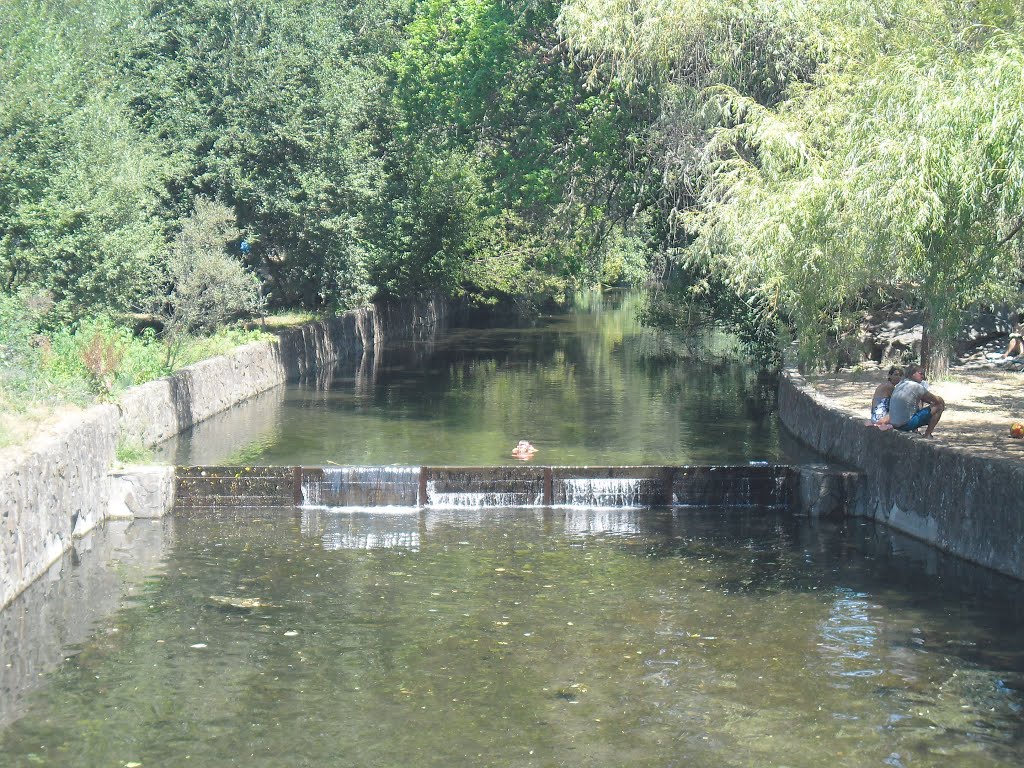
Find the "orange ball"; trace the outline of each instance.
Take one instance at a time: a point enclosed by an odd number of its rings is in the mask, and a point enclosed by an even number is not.
[[[1018,422],[1013,422],[1010,427],[1010,436],[1014,438],[1024,438],[1024,423]]]

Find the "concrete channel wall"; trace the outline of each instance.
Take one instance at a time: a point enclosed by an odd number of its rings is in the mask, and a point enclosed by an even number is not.
[[[1024,464],[1011,458],[980,457],[956,446],[894,431],[884,432],[864,425],[863,418],[848,414],[808,384],[795,366],[786,366],[780,381],[779,414],[783,425],[799,439],[829,459],[849,465],[864,474],[858,490],[848,507],[850,514],[874,519],[954,555],[1024,580]]]
[[[126,390],[116,404],[99,405],[65,418],[25,445],[0,449],[0,609],[8,604],[73,546],[74,542],[106,518],[159,514],[173,502],[173,467],[155,467],[113,471],[118,443],[151,446],[252,396],[338,360],[371,358],[383,339],[426,338],[447,322],[448,309],[443,301],[426,300],[389,308],[369,307],[281,333],[277,340],[250,344],[221,357],[205,360],[165,378]]]

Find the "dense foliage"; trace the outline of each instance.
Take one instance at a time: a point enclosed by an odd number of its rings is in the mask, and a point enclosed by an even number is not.
[[[201,196],[232,208],[240,234],[250,246],[245,256],[272,304],[346,309],[383,293],[395,297],[431,290],[479,297],[562,291],[574,282],[600,280],[603,261],[628,259],[627,273],[644,271],[646,230],[634,228],[631,213],[645,193],[647,161],[628,147],[646,127],[650,98],[614,89],[592,89],[565,54],[554,29],[558,3],[511,4],[489,0],[412,2],[159,0],[13,0],[0,9],[2,161],[0,176],[0,288],[9,294],[26,287],[50,292],[57,303],[52,324],[76,321],[104,310],[137,310],[161,278],[166,249]]]
[[[629,261],[628,271],[646,270],[647,252],[629,247],[615,237],[646,238],[648,231],[637,227],[631,211],[647,194],[648,159],[630,149],[646,129],[652,98],[613,87],[597,90],[587,85],[586,76],[567,56],[554,30],[558,2],[505,3],[488,0],[436,1],[421,3],[400,47],[389,60],[390,94],[381,117],[388,172],[388,191],[383,218],[383,248],[377,283],[384,291],[401,294],[415,284],[487,295],[560,291],[569,281],[617,278],[616,259]]]
[[[948,351],[964,314],[979,304],[1010,299],[1019,293],[1022,266],[1019,233],[1024,208],[1024,155],[1019,151],[1024,54],[1019,1],[989,0],[965,5],[937,0],[783,0],[754,4],[739,0],[672,0],[666,3],[569,0],[561,24],[575,46],[606,66],[608,77],[626,84],[657,82],[665,96],[661,130],[665,177],[676,192],[674,218],[687,235],[680,261],[724,279],[740,296],[792,321],[809,356],[823,353],[822,342],[843,332],[847,314],[875,298],[899,292],[927,314],[930,341],[940,360]]]
[[[124,328],[126,313],[156,310],[166,350],[258,304],[328,311],[429,290],[482,302],[558,297],[576,284],[642,280],[652,272],[682,277],[682,292],[667,292],[647,316],[667,322],[698,298],[711,322],[731,321],[762,342],[783,326],[794,327],[808,356],[823,355],[863,307],[895,295],[926,313],[932,348],[947,351],[965,312],[1016,296],[1021,281],[1024,166],[1020,145],[1024,63],[1020,0],[984,0],[966,5],[940,0],[527,0],[10,0],[0,5],[0,275],[6,360],[28,360],[60,333]],[[234,276],[217,300],[191,305],[199,314],[185,321],[185,290],[204,296],[203,273]],[[186,252],[179,247],[191,226],[215,209],[221,234]],[[102,389],[114,360],[100,343],[89,355],[101,371],[88,385]]]

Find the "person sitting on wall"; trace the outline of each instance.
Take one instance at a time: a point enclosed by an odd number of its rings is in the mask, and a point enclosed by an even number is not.
[[[513,457],[523,461],[531,459],[538,450],[526,440],[520,440],[512,452]]]
[[[924,380],[924,368],[914,363],[907,367],[905,377],[894,388],[890,397],[889,414],[890,422],[895,429],[906,432],[916,432],[921,426],[927,426],[923,437],[930,438],[943,413],[945,404],[940,396],[931,392]]]
[[[892,366],[889,370],[886,381],[877,386],[872,396],[870,425],[884,430],[891,428],[889,411],[891,395],[895,387],[903,378],[903,369],[899,366]]]
[[[1007,348],[1003,357],[1017,357],[1024,353],[1024,323],[1018,323],[1010,334]]]

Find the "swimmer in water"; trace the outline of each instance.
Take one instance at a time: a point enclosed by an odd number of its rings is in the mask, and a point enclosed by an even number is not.
[[[513,450],[512,452],[512,456],[520,460],[529,460],[538,450],[526,440],[520,440]]]

